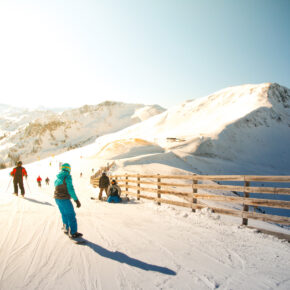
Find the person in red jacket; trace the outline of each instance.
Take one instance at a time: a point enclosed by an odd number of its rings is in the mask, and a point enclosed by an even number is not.
[[[37,182],[39,187],[41,187],[42,178],[39,176],[38,175]]]
[[[17,162],[17,168],[16,166],[10,174],[12,177],[13,175],[14,190],[14,194],[17,195],[18,195],[18,185],[21,191],[21,194],[24,198],[25,192],[25,191],[23,183],[23,177],[24,175],[27,179],[27,172],[25,168],[23,167],[22,166],[22,162],[20,161]]]

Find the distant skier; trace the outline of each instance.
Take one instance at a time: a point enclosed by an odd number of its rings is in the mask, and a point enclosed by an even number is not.
[[[122,201],[120,197],[121,193],[121,189],[120,188],[115,180],[112,180],[111,184],[108,189],[108,192],[109,196],[107,200],[110,203],[115,202],[113,203],[118,203]]]
[[[82,175],[82,171],[80,174],[80,177],[82,177],[83,173]]]
[[[57,178],[54,183],[55,187],[54,197],[56,203],[59,208],[62,217],[63,227],[63,231],[67,234],[73,239],[77,238],[83,235],[77,231],[77,223],[76,216],[73,205],[70,199],[72,198],[75,202],[78,208],[82,206],[76,195],[72,182],[72,176],[70,175],[71,167],[68,163],[62,164],[60,173],[57,176]]]
[[[18,185],[20,189],[22,197],[24,197],[25,193],[25,191],[23,183],[23,177],[24,175],[27,179],[27,172],[25,168],[23,167],[22,166],[22,162],[20,161],[17,162],[17,168],[16,166],[10,174],[12,176],[13,176],[14,189],[14,193],[17,197],[18,195]]]
[[[39,176],[38,175],[37,182],[39,187],[41,187],[42,178]]]
[[[100,201],[102,198],[102,194],[105,189],[106,196],[108,196],[108,186],[110,185],[110,181],[108,177],[104,171],[102,174],[102,175],[99,180],[99,186],[100,190],[98,198]]]
[[[48,177],[45,179],[46,185],[49,185],[50,179]]]

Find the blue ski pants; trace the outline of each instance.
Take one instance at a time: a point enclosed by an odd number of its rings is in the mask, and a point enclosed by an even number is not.
[[[68,231],[70,228],[70,233],[73,234],[77,232],[77,223],[76,216],[72,202],[68,199],[55,199],[55,201],[60,211],[63,223]]]
[[[110,195],[107,200],[107,202],[112,203],[120,203],[122,201],[120,197],[118,196],[112,196]]]

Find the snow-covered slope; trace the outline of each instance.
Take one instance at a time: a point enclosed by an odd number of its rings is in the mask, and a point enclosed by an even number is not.
[[[249,163],[253,166],[257,165],[260,169],[260,174],[267,172],[271,174],[268,169],[274,174],[290,174],[290,156],[289,152],[290,144],[290,90],[277,84],[265,83],[258,85],[246,85],[228,88],[206,97],[186,102],[168,110],[143,122],[122,130],[117,137],[111,137],[121,139],[125,136],[132,138],[140,138],[157,143],[163,147],[169,149],[182,158],[188,157],[188,162],[197,162],[202,159],[207,163],[220,160],[228,164],[223,171],[221,167],[220,173],[230,173],[231,168],[237,173],[243,173]],[[200,172],[216,174],[213,164]],[[172,142],[173,138],[177,138],[176,142]]]
[[[3,113],[0,125],[2,136],[0,136],[0,163],[12,164],[19,158],[27,162],[43,158],[52,155],[58,154],[76,147],[80,147],[86,144],[91,143],[98,137],[105,134],[114,132],[144,120],[156,114],[160,113],[165,110],[158,105],[148,106],[137,104],[130,104],[111,102],[105,102],[95,106],[90,106],[86,105],[77,109],[67,110],[60,114],[54,113],[50,111],[30,111],[12,108],[3,106]]]
[[[24,183],[26,190],[26,199],[11,195],[13,188],[8,174],[11,169],[0,170],[0,289],[44,289],[97,289],[217,289],[289,289],[290,285],[289,269],[290,265],[290,248],[288,243],[247,228],[238,226],[242,220],[232,217],[226,217],[211,213],[207,209],[194,213],[189,209],[163,205],[159,206],[151,202],[133,200],[124,204],[111,204],[93,201],[89,197],[98,195],[98,190],[91,187],[89,180],[93,167],[96,171],[107,163],[107,159],[122,157],[112,173],[120,172],[129,168],[138,172],[157,172],[167,174],[188,173],[186,163],[171,152],[162,153],[159,147],[148,142],[137,139],[129,139],[113,142],[106,146],[96,143],[29,164],[23,164],[28,172],[28,178]],[[87,245],[76,245],[61,231],[62,223],[58,209],[53,198],[53,182],[58,171],[59,162],[67,162],[71,164],[74,187],[82,206],[76,209],[79,230],[87,240]],[[289,231],[263,222],[258,222],[252,225],[289,233]],[[49,186],[38,187],[36,181],[38,174],[44,179],[48,176],[51,181]],[[119,166],[122,161],[124,168]],[[91,154],[99,152],[97,156]]]

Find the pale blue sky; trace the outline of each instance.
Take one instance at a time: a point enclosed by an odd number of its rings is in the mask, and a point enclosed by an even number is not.
[[[124,101],[132,103],[159,104],[167,108],[180,103],[186,100],[204,96],[226,87],[248,83],[276,82],[290,88],[290,0],[105,0],[0,0],[0,103],[31,106],[43,105],[48,106],[80,106],[86,104],[97,104],[106,100]]]

